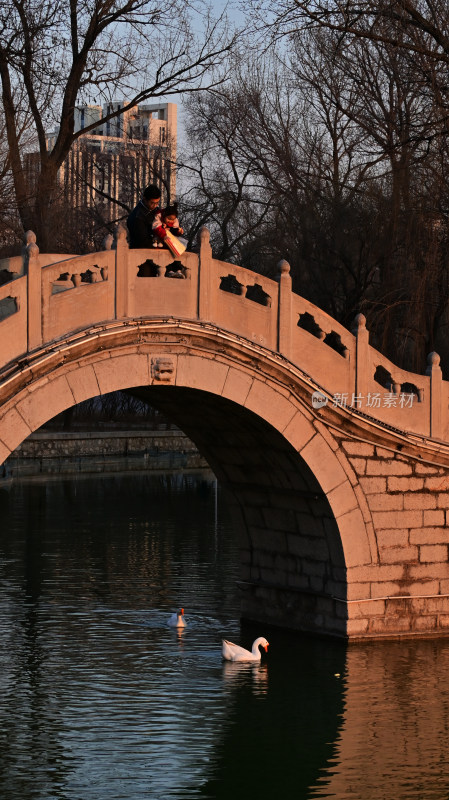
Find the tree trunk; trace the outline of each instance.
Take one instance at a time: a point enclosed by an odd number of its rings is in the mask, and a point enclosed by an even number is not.
[[[59,220],[53,218],[52,210],[52,206],[57,186],[57,168],[49,161],[45,164],[41,164],[41,171],[38,177],[37,181],[33,215],[33,224],[38,246],[41,252],[49,252],[54,251],[57,246],[58,234],[58,230],[63,223],[63,219]]]

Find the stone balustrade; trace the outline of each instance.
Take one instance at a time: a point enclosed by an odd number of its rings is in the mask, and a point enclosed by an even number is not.
[[[40,254],[33,232],[26,233],[23,255],[0,262],[0,330],[1,334],[0,371],[30,353],[75,332],[116,321],[131,319],[168,318],[197,321],[227,331],[281,356],[310,379],[311,389],[318,388],[327,402],[350,414],[362,414],[400,431],[447,442],[449,438],[449,383],[442,380],[438,354],[430,354],[425,374],[419,375],[400,369],[369,345],[369,336],[363,315],[358,315],[351,332],[309,301],[292,293],[289,264],[285,261],[280,261],[276,280],[213,258],[207,229],[201,231],[199,253],[184,253],[176,262],[174,269],[180,268],[184,279],[179,281],[166,275],[173,269],[173,257],[167,249],[129,250],[124,228],[119,227],[114,241],[109,235],[102,251],[81,256],[75,255]]]

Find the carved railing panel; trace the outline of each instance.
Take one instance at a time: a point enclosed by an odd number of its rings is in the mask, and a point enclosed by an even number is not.
[[[354,336],[346,329],[320,309],[302,298],[292,295],[292,334],[291,359],[296,363],[306,372],[332,397],[337,393],[348,394],[354,391],[355,373],[355,364],[354,360],[355,342]]]
[[[162,316],[177,316],[191,318],[197,317],[198,297],[198,255],[193,253],[184,253],[176,260],[167,249],[131,250],[126,249],[127,264],[126,269],[127,279],[125,283],[127,290],[124,300],[127,315],[133,317]],[[174,279],[180,273],[182,280]]]
[[[266,347],[275,349],[277,345],[277,317],[279,286],[277,282],[264,276],[256,275],[249,270],[229,263],[211,259],[210,263],[209,290],[210,298],[208,316],[218,326],[235,332]]]
[[[91,325],[114,317],[115,273],[115,257],[113,251],[104,251],[99,253],[62,259],[41,269],[41,297],[42,301],[41,320],[41,332],[43,341],[47,341],[83,327]]]

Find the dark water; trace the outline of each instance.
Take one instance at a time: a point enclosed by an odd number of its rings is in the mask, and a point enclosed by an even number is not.
[[[0,796],[6,800],[154,800],[198,798],[254,798],[396,800],[449,798],[449,643],[419,642],[350,646],[239,625],[237,583],[238,547],[220,495],[216,520],[214,487],[192,477],[130,476],[18,484],[0,492]],[[248,646],[260,633],[270,639],[269,653],[260,666],[222,664],[220,643],[222,635]],[[188,627],[180,634],[166,625],[167,616],[184,605]]]

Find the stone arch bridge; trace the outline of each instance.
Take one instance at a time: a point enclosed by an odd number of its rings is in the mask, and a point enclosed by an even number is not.
[[[351,332],[308,301],[292,293],[288,264],[281,261],[276,281],[212,257],[207,229],[201,232],[199,254],[185,253],[173,267],[182,270],[183,280],[172,279],[173,259],[167,250],[129,250],[124,230],[119,228],[114,245],[110,236],[103,251],[83,256],[40,254],[33,233],[27,233],[23,256],[0,262],[0,464],[33,431],[56,414],[86,399],[119,389],[135,389],[163,411],[194,441],[228,491],[241,543],[241,616],[251,620],[353,640],[388,636],[445,635],[449,630],[449,385],[442,378],[438,355],[431,353],[424,376],[402,371],[370,346],[364,318],[359,315]]]

